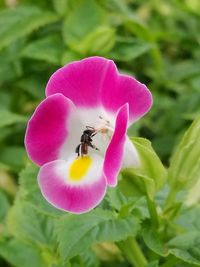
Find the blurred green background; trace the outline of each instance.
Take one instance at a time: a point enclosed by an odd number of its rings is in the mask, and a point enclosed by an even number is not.
[[[45,86],[50,76],[54,71],[68,62],[93,55],[98,55],[113,59],[116,63],[121,72],[131,74],[149,87],[153,94],[154,104],[149,114],[129,129],[130,135],[146,137],[151,140],[154,148],[167,167],[173,148],[188,126],[200,113],[200,0],[147,0],[59,0],[0,0],[0,206],[0,236],[3,228],[2,223],[8,209],[16,196],[18,181],[18,175],[28,160],[24,148],[23,141],[27,120],[33,112],[35,108],[44,97]],[[0,266],[7,266],[5,260],[0,260]]]

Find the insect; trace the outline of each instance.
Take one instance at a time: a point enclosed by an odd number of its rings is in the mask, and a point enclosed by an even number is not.
[[[88,147],[90,147],[96,150],[100,150],[92,144],[92,137],[96,135],[97,133],[97,132],[94,127],[86,126],[86,130],[84,130],[80,140],[81,143],[76,147],[75,152],[76,153],[78,154],[78,158],[79,157],[81,153],[81,156],[87,155],[88,153]]]

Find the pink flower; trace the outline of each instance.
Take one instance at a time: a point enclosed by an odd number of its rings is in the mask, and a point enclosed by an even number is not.
[[[126,134],[128,126],[144,115],[150,108],[152,104],[152,96],[147,87],[133,78],[126,75],[119,74],[113,61],[100,57],[90,57],[77,62],[73,62],[59,69],[53,74],[48,82],[46,89],[46,98],[36,109],[28,124],[25,139],[25,146],[30,159],[41,167],[38,176],[38,181],[42,194],[47,201],[57,208],[74,213],[81,213],[86,212],[98,205],[103,198],[105,194],[107,186],[116,186],[118,173],[122,167],[130,167],[138,166],[140,162],[136,149],[129,139]],[[78,153],[83,154],[77,158]],[[82,135],[82,143],[79,141]]]

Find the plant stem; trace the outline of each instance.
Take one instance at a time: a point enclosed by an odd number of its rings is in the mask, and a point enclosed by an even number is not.
[[[118,244],[120,248],[127,257],[129,261],[132,265],[132,266],[137,267],[145,267],[145,266],[147,263],[147,261],[136,240],[134,238],[130,237],[125,241],[123,241],[119,243]]]
[[[120,249],[122,252],[126,257],[130,264],[134,267],[135,267],[135,260],[131,253],[130,248],[127,247],[126,242],[127,241],[120,241],[122,242],[118,242],[117,244]]]
[[[147,201],[148,209],[150,214],[152,225],[157,229],[159,225],[159,221],[157,212],[156,207],[154,201],[152,201],[148,196],[146,197]]]
[[[131,250],[132,253],[137,263],[136,267],[139,266],[137,267],[142,267],[146,265],[147,263],[147,261],[136,240],[137,239],[135,239],[131,237],[129,237],[127,241],[129,243]]]

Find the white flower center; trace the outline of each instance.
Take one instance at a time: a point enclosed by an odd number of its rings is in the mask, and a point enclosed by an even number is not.
[[[99,116],[99,120],[96,126],[94,127],[98,133],[100,133],[104,135],[104,137],[107,136],[110,138],[111,138],[113,133],[114,129],[111,125],[109,120],[104,119],[102,116]]]

